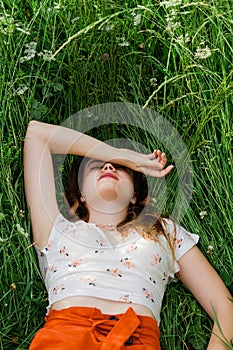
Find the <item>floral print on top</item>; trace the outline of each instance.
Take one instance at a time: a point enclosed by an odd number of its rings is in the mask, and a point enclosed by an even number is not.
[[[82,221],[70,222],[60,213],[53,226],[48,243],[41,253],[37,250],[41,271],[44,277],[49,299],[49,307],[55,302],[68,297],[77,296],[90,296],[128,303],[136,303],[148,307],[153,313],[157,321],[160,322],[160,313],[163,296],[169,281],[179,269],[178,262],[181,257],[198,242],[199,237],[188,232],[180,226],[176,224],[176,235],[174,242],[176,260],[173,259],[171,251],[164,236],[159,234],[159,242],[149,239],[145,239],[133,229],[126,238],[113,247],[104,232],[93,224]],[[166,219],[166,229],[174,238],[174,225],[171,221]]]

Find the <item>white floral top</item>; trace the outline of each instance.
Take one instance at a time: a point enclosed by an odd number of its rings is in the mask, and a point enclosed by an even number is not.
[[[49,308],[53,303],[65,298],[75,296],[89,296],[124,302],[141,304],[149,308],[159,323],[160,313],[163,296],[169,279],[174,277],[175,273],[179,271],[178,261],[186,252],[198,242],[199,237],[188,232],[180,226],[176,224],[176,238],[174,238],[176,262],[172,256],[171,251],[164,236],[159,234],[159,243],[153,240],[144,238],[133,229],[126,238],[118,244],[113,246],[103,231],[94,224],[82,221],[70,222],[61,214],[59,214],[52,229],[48,243],[41,252],[37,250],[41,271],[44,277],[49,299]],[[166,220],[168,230],[173,236],[174,232],[174,225],[170,220]]]

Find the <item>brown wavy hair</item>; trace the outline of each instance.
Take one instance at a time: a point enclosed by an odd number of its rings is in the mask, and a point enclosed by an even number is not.
[[[134,193],[136,200],[136,204],[129,203],[126,218],[118,224],[117,228],[123,235],[127,235],[130,229],[134,228],[140,234],[145,238],[152,239],[157,242],[158,240],[158,235],[163,235],[166,239],[174,257],[174,243],[175,237],[174,237],[166,231],[166,220],[154,210],[154,205],[148,193],[148,186],[146,176],[139,172],[134,171],[130,169],[133,173]],[[73,162],[65,191],[65,196],[70,209],[71,220],[75,220],[80,219],[86,222],[89,222],[89,212],[85,202],[81,202],[81,189],[83,184],[84,170],[86,164],[91,158],[78,156]],[[174,229],[175,231],[175,224]]]

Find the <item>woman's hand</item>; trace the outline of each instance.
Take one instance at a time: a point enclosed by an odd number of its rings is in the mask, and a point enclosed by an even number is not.
[[[126,158],[128,163],[124,163],[124,165],[129,167],[136,171],[142,172],[146,175],[159,178],[163,177],[170,173],[174,166],[170,164],[167,168],[166,166],[167,162],[167,158],[165,153],[164,153],[159,150],[154,150],[153,153],[146,155],[142,154],[129,150],[123,150],[121,151],[125,151],[125,157],[123,158]]]
[[[151,176],[160,177],[162,177],[166,175],[171,172],[171,171],[174,167],[174,165],[170,165],[167,167],[165,167],[167,163],[167,158],[165,153],[160,151],[161,150],[154,150],[154,152],[153,153],[148,155],[149,159],[157,163],[157,165],[155,164],[153,165],[151,170],[147,169],[149,168],[144,169],[151,172]],[[158,170],[156,170],[156,166],[158,166]],[[151,165],[148,167],[151,168]],[[146,174],[149,175],[150,175],[150,173]]]

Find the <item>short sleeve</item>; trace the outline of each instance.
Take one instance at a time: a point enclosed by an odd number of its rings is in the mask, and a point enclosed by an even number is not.
[[[199,239],[199,235],[195,234],[189,232],[184,228],[173,221],[169,219],[165,219],[165,229],[172,237],[173,243],[175,260],[171,255],[170,264],[168,268],[167,273],[169,277],[173,278],[175,273],[176,273],[180,270],[179,263],[179,259],[194,246],[198,243]]]
[[[199,240],[199,236],[196,234],[191,233],[189,232],[181,226],[177,224],[175,224],[175,232],[174,247],[175,257],[177,261],[187,252],[195,245],[197,244]]]

